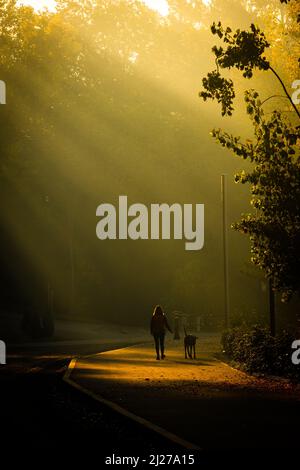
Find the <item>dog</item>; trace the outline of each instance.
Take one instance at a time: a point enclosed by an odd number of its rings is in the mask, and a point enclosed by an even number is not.
[[[197,336],[192,335],[188,335],[185,328],[184,329],[185,335],[184,339],[185,357],[187,360],[187,354],[191,360],[193,358],[196,359],[196,352],[195,352]]]

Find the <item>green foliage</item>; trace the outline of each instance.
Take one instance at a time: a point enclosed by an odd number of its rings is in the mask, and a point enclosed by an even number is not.
[[[251,90],[245,93],[246,111],[252,121],[254,129],[254,139],[242,142],[240,138],[217,129],[212,132],[213,137],[224,147],[231,150],[238,156],[254,164],[253,170],[235,175],[235,181],[243,184],[249,183],[251,187],[251,203],[254,209],[253,213],[243,215],[241,221],[232,226],[237,230],[250,236],[251,246],[251,261],[265,272],[267,278],[271,279],[274,290],[282,292],[282,300],[289,300],[292,294],[300,290],[300,276],[298,268],[300,260],[300,177],[299,154],[300,127],[295,127],[278,111],[274,111],[267,120],[257,91]],[[216,99],[222,105],[222,115],[231,116],[233,111],[234,87],[233,81],[221,77],[218,68],[229,69],[234,68],[242,72],[245,78],[251,78],[255,69],[262,70],[271,70],[280,83],[296,114],[300,119],[300,113],[291,98],[281,78],[265,57],[265,50],[271,46],[262,31],[252,23],[249,31],[237,30],[233,33],[229,26],[225,29],[220,22],[212,24],[211,31],[223,41],[224,47],[213,47],[217,70],[210,73],[203,80],[204,91],[200,92],[200,97],[204,99]]]
[[[198,96],[202,97],[205,101],[209,98],[213,99],[217,99],[218,103],[221,103],[222,107],[222,115],[232,115],[233,109],[232,105],[235,94],[232,80],[228,80],[222,77],[218,71],[214,71],[209,73],[207,77],[203,79],[203,86],[208,91],[204,92],[200,92]]]
[[[274,288],[282,292],[282,300],[288,300],[292,294],[300,289],[300,273],[298,268],[300,261],[300,159],[299,150],[300,128],[292,126],[284,116],[278,111],[274,111],[267,120],[264,113],[257,92],[252,90],[245,93],[245,100],[248,114],[253,124],[255,139],[244,142],[239,138],[217,129],[211,133],[222,146],[231,150],[237,155],[255,164],[254,169],[248,172],[243,171],[235,176],[235,181],[243,184],[249,183],[251,187],[251,202],[255,212],[243,215],[241,221],[235,224],[234,228],[243,233],[250,234],[252,262],[266,273],[267,277],[272,279]]]
[[[227,330],[223,334],[221,341],[224,352],[228,358],[241,365],[247,371],[251,373],[260,373],[285,376],[299,380],[300,376],[299,369],[292,364],[291,357],[293,351],[291,346],[294,339],[292,335],[285,331],[281,332],[276,338],[272,336],[267,328],[255,325],[252,328],[244,326]]]
[[[222,39],[226,46],[225,48],[215,46],[212,48],[217,66],[217,70],[210,73],[202,81],[205,91],[200,92],[199,96],[206,100],[207,98],[216,99],[222,106],[222,116],[226,115],[231,116],[233,111],[233,100],[235,96],[232,80],[228,80],[222,77],[219,72],[219,68],[228,69],[235,68],[243,72],[244,78],[251,78],[253,74],[253,69],[266,70],[271,66],[264,55],[265,49],[271,46],[267,41],[263,32],[252,23],[249,31],[242,31],[238,28],[234,34],[228,26],[225,30],[220,21],[218,24],[214,23],[211,28],[212,33]]]
[[[197,8],[182,1],[172,0],[169,19],[163,19],[140,1],[76,0],[59,0],[57,13],[37,13],[30,7],[17,7],[14,0],[0,0],[0,78],[7,83],[7,106],[0,106],[0,132],[1,150],[0,163],[1,245],[6,247],[1,264],[2,277],[10,285],[1,287],[8,304],[25,302],[39,313],[45,303],[48,284],[54,291],[54,307],[57,314],[142,323],[147,318],[153,302],[172,292],[172,301],[176,307],[182,300],[189,299],[184,306],[187,311],[209,309],[205,304],[216,297],[211,286],[218,282],[218,273],[212,269],[205,285],[194,282],[218,259],[218,250],[209,250],[203,264],[195,263],[189,270],[192,286],[183,279],[182,292],[175,288],[179,284],[173,273],[185,269],[191,258],[177,242],[163,243],[99,243],[94,234],[95,209],[100,202],[113,201],[117,194],[128,194],[131,201],[140,200],[150,204],[153,200],[172,201],[177,197],[198,201],[199,155],[204,171],[200,174],[202,188],[210,202],[215,197],[210,184],[220,161],[207,165],[207,156],[213,144],[205,134],[199,141],[197,103],[182,98],[182,89],[189,89],[199,68],[199,41],[202,49],[201,68],[207,62],[209,52],[207,28],[196,29],[193,24],[211,24],[211,10],[197,0]],[[213,314],[221,311],[216,302],[212,302]],[[213,219],[207,224],[213,234]],[[34,329],[39,325],[33,318]],[[205,294],[199,295],[199,287]]]
[[[253,74],[253,69],[257,68],[261,70],[267,70],[269,67],[269,63],[263,55],[266,48],[270,47],[270,45],[267,41],[263,32],[252,23],[250,27],[250,31],[245,31],[238,29],[233,35],[231,30],[228,26],[225,30],[222,26],[221,21],[217,25],[214,23],[211,28],[212,33],[222,39],[227,48],[225,49],[215,46],[212,49],[216,57],[217,63],[221,68],[230,68],[234,67],[242,71],[245,78],[251,78]]]

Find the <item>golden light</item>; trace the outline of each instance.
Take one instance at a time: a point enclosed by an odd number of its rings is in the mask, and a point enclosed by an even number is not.
[[[19,5],[28,5],[33,7],[36,11],[40,11],[44,9],[48,9],[50,11],[55,11],[56,7],[56,0],[20,0],[16,3]],[[139,0],[143,3],[146,4],[149,8],[158,12],[162,16],[167,16],[169,13],[169,6],[167,0]],[[208,1],[210,0],[205,0]]]
[[[28,6],[32,6],[36,11],[40,11],[46,9],[52,12],[54,12],[56,8],[56,1],[54,0],[19,0],[16,5],[22,6],[20,5]]]
[[[167,16],[169,13],[169,6],[167,1],[165,0],[142,0],[149,8],[156,11],[162,16]]]

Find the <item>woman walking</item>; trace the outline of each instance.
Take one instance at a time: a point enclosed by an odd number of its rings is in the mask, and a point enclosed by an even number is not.
[[[157,357],[155,358],[158,360],[165,358],[164,349],[164,342],[166,330],[167,328],[172,334],[172,331],[169,325],[166,317],[160,305],[157,305],[154,310],[151,320],[150,329],[151,333],[154,337],[156,353]]]

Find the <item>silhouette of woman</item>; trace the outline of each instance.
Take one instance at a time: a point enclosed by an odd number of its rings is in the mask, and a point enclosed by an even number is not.
[[[155,308],[151,319],[150,330],[154,338],[157,357],[155,358],[158,360],[165,358],[164,349],[164,342],[166,330],[167,328],[172,334],[172,331],[169,325],[166,317],[160,305],[157,305]],[[159,355],[161,351],[161,356]]]

